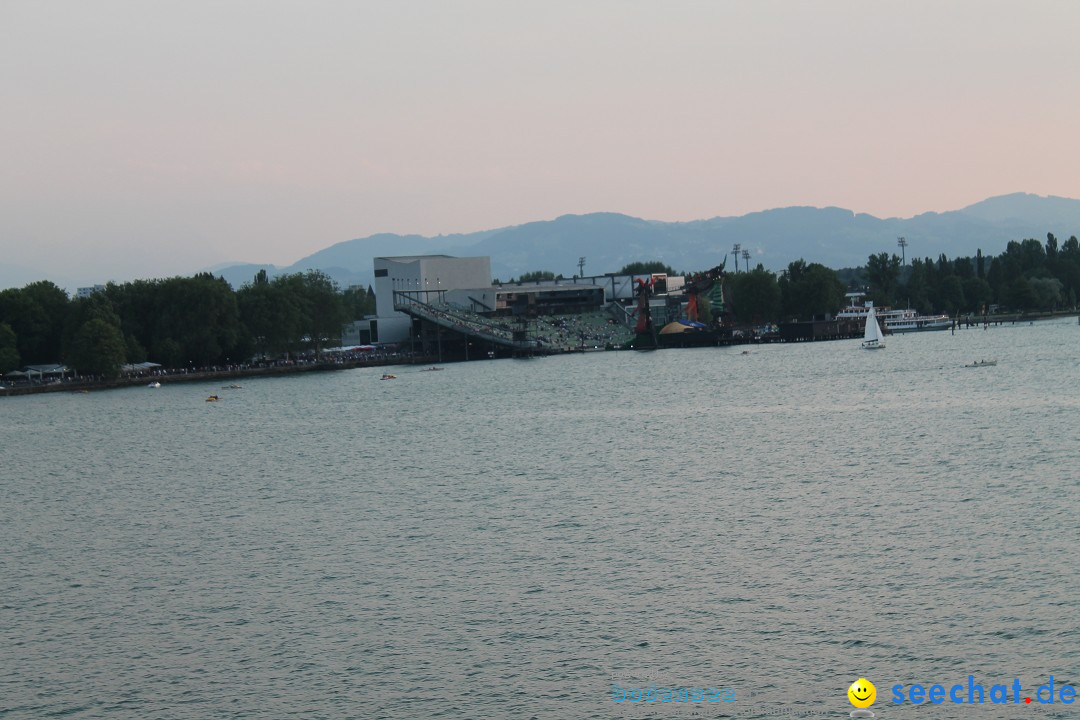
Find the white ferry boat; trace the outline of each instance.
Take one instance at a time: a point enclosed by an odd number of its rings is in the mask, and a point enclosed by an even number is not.
[[[936,315],[924,316],[911,309],[900,311],[902,315],[886,321],[887,332],[897,333],[936,330],[948,330],[952,325],[952,319],[946,315]]]
[[[885,307],[874,307],[872,302],[863,300],[865,293],[853,292],[845,295],[848,302],[847,306],[837,314],[836,318],[841,321],[854,320],[864,324],[867,317],[873,309],[886,334],[949,329],[953,323],[948,315],[921,315],[913,309],[892,309]]]

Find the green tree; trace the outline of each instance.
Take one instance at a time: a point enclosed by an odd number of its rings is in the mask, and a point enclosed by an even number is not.
[[[955,275],[949,275],[944,278],[939,290],[939,306],[942,311],[949,315],[953,315],[961,308],[965,306],[965,299],[961,280]]]
[[[325,344],[340,341],[342,325],[347,321],[344,302],[335,282],[326,274],[318,270],[309,270],[303,277],[303,285],[306,302],[307,314],[305,318],[307,331],[315,350],[318,355]]]
[[[259,283],[242,287],[237,294],[237,300],[243,325],[253,338],[256,350],[261,353],[273,355],[298,351],[304,332],[303,328],[305,305],[295,276],[280,276],[269,283]]]
[[[1061,281],[1055,278],[1033,278],[1028,281],[1035,299],[1034,306],[1041,310],[1054,310],[1061,302],[1063,285]]]
[[[1052,260],[1052,259],[1056,258],[1058,251],[1058,242],[1053,233],[1048,233],[1045,248],[1045,253],[1048,259]]]
[[[297,353],[306,340],[318,353],[326,343],[340,339],[341,327],[348,319],[344,298],[331,278],[321,271],[311,270],[306,273],[297,273],[278,276],[268,283],[243,286],[239,294],[238,301],[243,319],[259,351],[273,353]]]
[[[733,310],[738,322],[745,324],[771,323],[778,321],[781,308],[781,291],[775,274],[766,270],[760,263],[754,270],[731,276]]]
[[[918,311],[924,313],[930,312],[932,308],[930,300],[930,277],[931,273],[924,261],[916,257],[910,263],[907,281],[904,291],[907,304]]]
[[[1061,253],[1072,260],[1080,260],[1080,241],[1074,234],[1064,243],[1061,249]]]
[[[672,276],[677,274],[675,270],[663,262],[658,260],[652,261],[638,261],[629,263],[625,265],[619,270],[617,274],[622,275],[640,275],[658,273],[663,273]]]
[[[163,313],[162,285],[160,281],[137,280],[133,282],[121,284],[109,283],[106,287],[103,294],[118,318],[131,352],[128,362],[138,362],[147,359],[146,348],[151,348],[160,332],[169,332],[166,328],[158,328],[158,319]],[[143,355],[142,359],[136,359],[139,355]]]
[[[1028,279],[1022,276],[1012,278],[1012,281],[1008,284],[1004,297],[1005,302],[1011,309],[1023,311],[1033,309],[1036,305],[1037,301],[1037,297]]]
[[[9,324],[0,322],[0,375],[16,369],[20,366],[20,357],[17,347],[17,337]]]
[[[961,279],[972,278],[976,276],[975,265],[970,257],[953,259],[953,273]]]
[[[990,302],[992,298],[992,291],[987,281],[979,277],[965,278],[962,282],[963,295],[965,299],[965,309],[971,312],[977,313],[981,313]]]
[[[39,281],[18,289],[10,289],[0,292],[0,321],[10,325],[16,336],[22,363],[39,364],[55,362],[60,358],[66,317],[68,312],[69,300],[65,292],[49,281]]]
[[[782,299],[781,305],[783,318],[797,318],[807,320],[823,314],[834,314],[844,306],[844,286],[837,276],[836,272],[818,263],[807,264],[804,259],[791,262],[778,281]]]
[[[878,305],[892,305],[894,301],[899,285],[899,277],[901,262],[900,257],[883,252],[869,257],[866,268],[872,296]]]
[[[63,331],[71,300],[65,291],[49,281],[38,281],[25,286],[22,292],[43,310],[47,324],[38,348],[38,358],[47,362],[57,361],[61,356]]]
[[[87,297],[75,299],[71,304],[64,326],[62,348],[62,356],[66,357],[71,353],[76,335],[86,323],[93,319],[99,319],[112,326],[119,328],[122,322],[114,310],[111,302],[106,294],[98,292]]]
[[[1026,239],[1021,243],[1020,250],[1022,261],[1022,268],[1025,273],[1030,273],[1039,269],[1045,265],[1046,257],[1045,249],[1042,243],[1035,239]]]
[[[1020,277],[1021,273],[1019,257],[1006,251],[1000,255],[991,259],[986,278],[992,289],[996,301],[1007,306],[1012,306],[1011,291],[1010,287],[1014,281]],[[1019,248],[1018,244],[1013,241],[1008,244]]]
[[[149,356],[165,367],[170,368],[177,368],[184,365],[184,359],[182,349],[177,341],[169,337],[159,339],[151,349]]]
[[[145,348],[133,334],[127,334],[125,337],[126,357],[128,363],[141,363],[147,361],[147,352]]]
[[[155,290],[155,299],[159,309],[154,321],[153,340],[148,344],[153,349],[165,338],[173,338],[180,346],[184,363],[200,366],[216,364],[242,359],[236,356],[237,343],[241,340],[241,327],[236,295],[227,282],[208,273],[201,273],[189,278],[175,277],[160,281]]]
[[[342,300],[347,321],[356,320],[375,313],[375,295],[360,285],[348,287],[342,294]]]
[[[125,363],[127,350],[122,333],[118,327],[100,318],[92,318],[82,325],[75,333],[66,360],[67,364],[73,367],[78,373],[115,377],[119,375],[121,367]]]
[[[524,272],[518,280],[522,283],[557,279],[554,272],[543,270]]]

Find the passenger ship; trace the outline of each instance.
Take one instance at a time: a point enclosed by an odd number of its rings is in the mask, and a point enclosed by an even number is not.
[[[895,309],[876,307],[874,311],[886,334],[949,329],[952,325],[952,319],[946,315],[921,315],[913,309]],[[854,292],[845,295],[849,304],[837,314],[837,320],[854,320],[864,323],[873,305],[872,301],[863,302],[864,293]]]

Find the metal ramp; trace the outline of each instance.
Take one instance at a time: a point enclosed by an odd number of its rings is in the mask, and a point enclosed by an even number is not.
[[[393,296],[395,310],[459,334],[479,339],[494,345],[517,351],[534,351],[537,347],[536,341],[527,338],[526,333],[494,318],[486,318],[465,310],[452,307],[442,302],[436,303],[427,302],[425,291],[394,291]]]

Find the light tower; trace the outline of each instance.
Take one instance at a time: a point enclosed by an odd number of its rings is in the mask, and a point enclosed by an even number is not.
[[[746,264],[746,271],[749,272],[749,261],[751,254],[748,249],[742,249],[742,256]]]
[[[902,265],[906,264],[906,255],[905,250],[908,244],[904,236],[899,236],[897,244],[901,249],[902,253]]]
[[[586,259],[584,256],[580,256],[578,261],[579,271],[579,277],[583,277],[583,270],[585,263]]]
[[[735,257],[735,271],[738,272],[738,261],[741,247],[741,243],[735,243],[733,247],[733,253]]]

